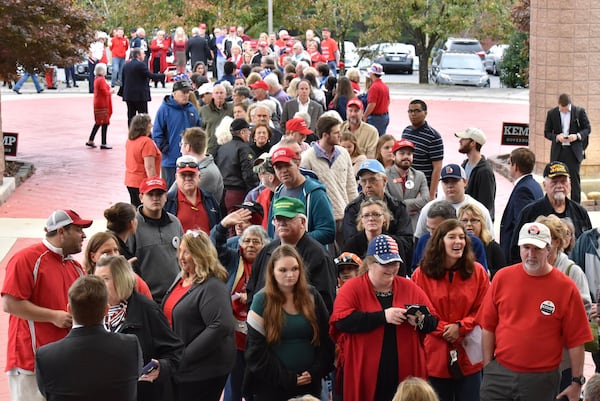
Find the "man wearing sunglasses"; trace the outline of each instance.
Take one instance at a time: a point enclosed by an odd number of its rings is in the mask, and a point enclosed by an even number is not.
[[[201,176],[199,172],[199,165],[197,160],[192,156],[186,155],[178,158],[176,162],[177,169],[176,171],[175,184],[169,191],[167,195],[167,202],[165,206],[166,211],[177,216],[181,223],[184,231],[200,229],[209,234],[211,229],[215,225],[221,220],[221,216],[219,204],[215,198],[208,192],[200,188]]]

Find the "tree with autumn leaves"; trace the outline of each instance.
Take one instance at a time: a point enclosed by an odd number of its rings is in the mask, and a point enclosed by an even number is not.
[[[69,0],[0,0],[0,14],[2,18],[0,49],[0,75],[5,77],[15,76],[18,65],[28,71],[38,70],[43,71],[45,65],[65,65],[81,59],[83,52],[88,46],[94,36],[94,27],[99,26],[101,21],[94,13]],[[0,152],[0,185],[4,172],[4,152]],[[1,107],[0,101],[0,135],[2,132]]]

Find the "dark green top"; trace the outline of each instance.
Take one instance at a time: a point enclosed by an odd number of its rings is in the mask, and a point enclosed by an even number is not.
[[[312,328],[308,320],[301,314],[289,314],[283,310],[284,316],[284,325],[282,330],[280,343],[272,347],[274,353],[286,368],[299,374],[305,371],[312,366],[315,358],[315,348],[311,343],[313,332]],[[265,295],[262,289],[255,296],[250,309],[262,317],[265,307]]]

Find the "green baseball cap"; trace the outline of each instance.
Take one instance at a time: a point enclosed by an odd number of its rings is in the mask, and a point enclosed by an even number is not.
[[[273,204],[273,216],[282,216],[290,218],[294,218],[299,214],[305,214],[305,206],[303,202],[296,198],[293,198],[284,196],[275,200]]]

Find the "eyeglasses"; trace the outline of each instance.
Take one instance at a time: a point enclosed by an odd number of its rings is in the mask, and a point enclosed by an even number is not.
[[[198,168],[198,164],[199,163],[190,161],[191,162],[178,162],[177,164],[177,168],[183,168],[187,167],[194,168]]]
[[[482,222],[480,221],[482,220],[473,218],[471,219],[461,219],[460,222],[465,225],[470,223],[471,224],[478,224]]]
[[[381,213],[366,213],[368,214],[363,214],[361,217],[364,219],[372,219],[370,218],[376,219],[380,218],[384,215]]]
[[[362,186],[369,184],[372,185],[376,183],[381,180],[381,178],[373,177],[369,178],[361,178],[359,181]]]
[[[423,112],[422,111],[424,110],[418,109],[409,109],[406,111],[410,114]]]
[[[262,241],[258,239],[253,239],[247,238],[243,240],[242,243],[245,244],[261,245],[262,243]]]

